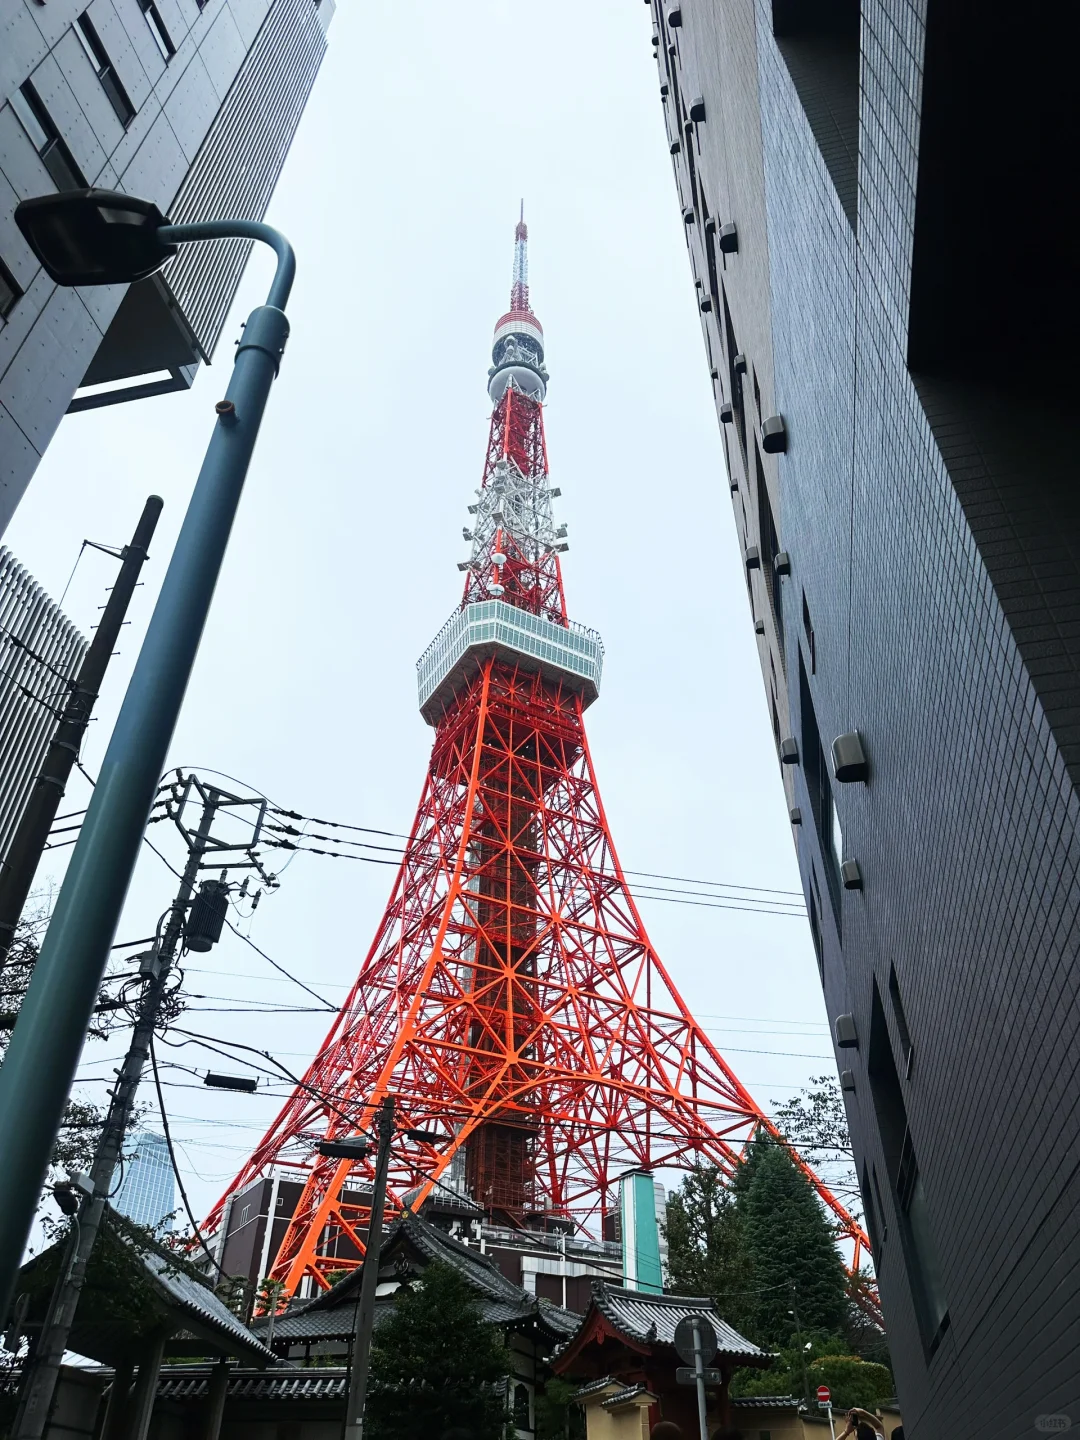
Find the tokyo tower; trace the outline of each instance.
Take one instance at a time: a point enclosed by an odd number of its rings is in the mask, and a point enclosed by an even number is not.
[[[758,1130],[777,1132],[691,1015],[650,942],[618,860],[598,789],[582,716],[600,689],[603,648],[598,634],[567,617],[561,562],[567,529],[554,518],[542,410],[548,381],[542,328],[529,303],[526,224],[517,224],[510,309],[495,325],[488,393],[494,406],[482,479],[464,536],[471,545],[461,602],[418,662],[419,705],[435,737],[419,806],[386,909],[354,985],[315,1060],[206,1224],[218,1229],[228,1195],[277,1166],[289,1168],[305,1185],[270,1272],[293,1294],[309,1275],[318,1287],[362,1254],[373,1160],[324,1158],[316,1142],[369,1131],[381,1098],[394,1094],[401,1134],[393,1149],[387,1203],[418,1208],[433,1193],[467,1198],[506,1225],[550,1214],[598,1236],[617,1205],[620,1173],[710,1161],[730,1174],[744,1145]],[[867,1241],[855,1220],[795,1154],[853,1248],[855,1268]]]

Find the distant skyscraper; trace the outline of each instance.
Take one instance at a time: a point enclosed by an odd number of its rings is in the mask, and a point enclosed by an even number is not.
[[[174,1176],[166,1142],[163,1136],[140,1130],[133,1137],[135,1148],[134,1156],[124,1162],[123,1179],[111,1203],[115,1209],[139,1224],[154,1228],[172,1229],[170,1217],[175,1205]]]
[[[48,745],[56,727],[56,713],[68,696],[67,683],[76,676],[88,644],[64,613],[6,547],[0,546],[0,869],[26,807]]]
[[[117,189],[152,200],[177,223],[220,217],[262,219],[324,53],[333,0],[89,0],[8,0],[0,9],[0,535],[65,412],[188,387],[201,361],[210,361],[250,250],[250,242],[230,240],[186,247],[161,273],[136,285],[74,290],[56,288],[42,271],[12,219],[17,202],[34,195],[89,186]]]
[[[1074,51],[1013,7],[966,0],[650,0],[659,94],[703,338],[726,454],[735,532],[826,1005],[830,1017],[899,1396],[911,1440],[1063,1432],[1080,1421],[1080,1373],[1073,1362],[1080,1321],[1080,1141],[1080,492],[1076,478],[1076,230],[1070,211]],[[697,542],[698,563],[713,564],[712,537]]]

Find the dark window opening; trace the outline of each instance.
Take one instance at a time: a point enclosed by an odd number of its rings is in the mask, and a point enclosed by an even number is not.
[[[157,47],[166,64],[177,51],[154,0],[139,0],[139,3]]]
[[[819,971],[819,978],[823,981],[823,941],[820,916],[821,904],[816,879],[811,870],[811,879],[808,908],[810,929]]]
[[[780,751],[781,741],[781,735],[780,724],[776,700],[775,693],[770,693],[770,699],[771,721],[775,744],[778,756]]]
[[[711,297],[715,306],[719,303],[720,289],[716,258],[715,232],[716,224],[710,222],[713,218],[709,211],[703,189],[701,193],[702,217],[704,230],[706,259]]]
[[[135,108],[118,78],[112,63],[89,16],[85,11],[78,19],[74,27],[75,33],[90,61],[120,123],[126,127],[135,115]]]
[[[949,1323],[939,1257],[899,1076],[896,1067],[877,981],[873,984],[872,1009],[867,1067],[876,1119],[888,1176],[896,1205],[906,1268],[925,1349],[928,1357],[934,1353]]]
[[[0,319],[6,319],[23,293],[21,288],[5,264],[0,259]]]
[[[846,216],[854,231],[857,219],[859,109],[860,0],[773,0],[773,24],[776,40]]]
[[[721,285],[723,307],[725,339],[726,343],[731,400],[734,418],[742,452],[744,467],[747,461],[746,425],[741,374],[735,370],[735,357],[740,353],[734,331],[726,295]]]
[[[890,969],[888,986],[890,999],[906,1072],[910,1074],[914,1048],[899,988],[898,980],[894,966],[890,964]]]
[[[755,442],[754,451],[757,486],[759,539],[761,564],[766,574],[766,587],[778,639],[782,663],[785,667],[783,608],[783,582],[775,567],[774,560],[781,550],[759,451]]]
[[[879,1211],[871,1191],[868,1167],[864,1164],[860,1179],[860,1190],[867,1227],[875,1260],[880,1261],[881,1249],[883,1238],[879,1217]]]
[[[63,191],[88,188],[87,182],[32,83],[28,81],[10,96],[12,106],[28,136],[58,189]]]
[[[878,1213],[880,1217],[881,1241],[884,1245],[888,1238],[888,1228],[886,1214],[876,1166],[872,1166],[871,1171],[873,1191],[877,1206]]]
[[[753,390],[755,405],[759,421],[763,417],[760,388],[756,371],[756,367],[752,367]]]
[[[800,653],[799,679],[800,683],[801,754],[803,772],[809,795],[835,915],[839,926],[841,913],[840,898],[840,867],[842,860],[842,838],[833,795],[831,777],[823,749],[804,664]]]
[[[802,598],[802,620],[811,674],[816,673],[816,638],[805,594],[803,591]]]

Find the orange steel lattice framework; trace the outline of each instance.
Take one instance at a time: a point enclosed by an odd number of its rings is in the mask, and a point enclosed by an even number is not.
[[[293,1294],[307,1275],[319,1286],[362,1256],[373,1162],[323,1158],[315,1143],[367,1131],[384,1094],[396,1096],[398,1137],[392,1152],[387,1203],[394,1208],[462,1195],[509,1225],[537,1212],[569,1219],[598,1236],[617,1203],[618,1175],[632,1168],[682,1167],[704,1159],[731,1173],[746,1142],[761,1130],[780,1136],[688,1011],[652,946],[618,861],[598,791],[582,711],[595,694],[578,675],[541,661],[513,643],[475,646],[455,667],[428,717],[436,728],[431,760],[415,820],[384,916],[351,993],[304,1078],[207,1222],[210,1232],[220,1226],[227,1196],[276,1165],[295,1167],[305,1186],[270,1272]],[[561,531],[553,526],[541,403],[546,386],[542,346],[523,344],[542,332],[519,286],[515,263],[515,307],[496,329],[494,406],[488,450],[461,612],[494,600],[542,620],[557,634],[570,634],[560,569]],[[853,1270],[869,1247],[862,1228],[795,1152],[791,1152],[854,1247]],[[507,329],[523,343],[502,349],[498,337]]]

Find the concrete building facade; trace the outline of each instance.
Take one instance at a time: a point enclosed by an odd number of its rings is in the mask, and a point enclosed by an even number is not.
[[[1076,282],[1066,205],[1066,52],[1005,8],[946,0],[650,0],[662,104],[728,466],[735,523],[826,1003],[831,1017],[908,1440],[1053,1433],[1079,1423],[1080,1263],[1080,969],[1077,964],[1080,848],[1080,504],[1068,445]]]
[[[151,199],[177,223],[224,216],[262,219],[321,61],[335,0],[47,0],[13,0],[0,9],[0,534],[65,412],[189,387],[199,363],[211,359],[249,251],[251,242],[225,241],[184,248],[163,273],[137,285],[66,290],[51,284],[12,219],[18,201],[55,190],[100,186]]]

